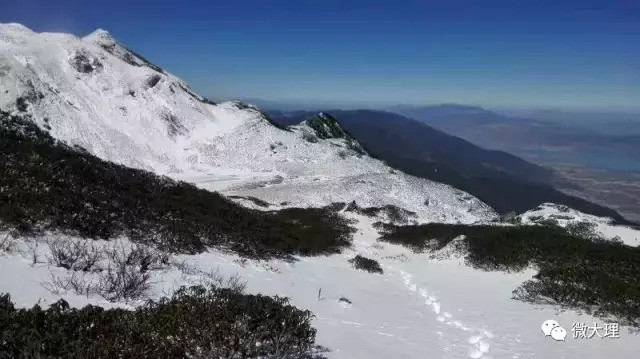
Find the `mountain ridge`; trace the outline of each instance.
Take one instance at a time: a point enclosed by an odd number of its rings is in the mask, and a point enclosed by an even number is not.
[[[36,33],[14,25],[6,25],[0,38],[0,68],[4,68],[1,79],[5,92],[0,100],[0,108],[28,113],[40,127],[47,127],[53,136],[88,149],[103,158],[130,166],[163,172],[185,170],[171,166],[182,162],[189,163],[190,153],[183,150],[192,133],[220,133],[248,123],[269,123],[257,110],[231,102],[216,105],[193,92],[185,82],[161,69],[118,43],[104,29],[81,38],[72,35],[53,33]]]
[[[56,139],[81,147],[99,158],[193,183],[202,188],[232,196],[258,199],[271,203],[287,203],[286,206],[319,207],[333,203],[357,201],[362,207],[379,207],[393,205],[416,213],[420,221],[449,221],[474,222],[495,217],[495,212],[477,199],[449,186],[404,174],[367,155],[358,143],[327,115],[302,125],[289,127],[279,126],[256,107],[237,102],[212,103],[192,92],[186,83],[121,45],[107,31],[99,30],[82,38],[65,34],[35,33],[22,30],[14,37],[20,41],[0,41],[0,68],[6,68],[0,79],[0,84],[9,90],[0,102],[0,107],[27,116]]]

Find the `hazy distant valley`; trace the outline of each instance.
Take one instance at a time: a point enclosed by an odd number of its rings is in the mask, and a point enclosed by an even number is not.
[[[579,196],[616,209],[627,218],[634,221],[640,221],[640,114],[612,113],[577,113],[558,111],[537,111],[521,112],[505,115],[476,107],[456,105],[442,105],[422,107],[398,106],[391,110],[421,121],[450,134],[461,137],[482,147],[509,152],[530,161],[556,170],[563,180],[555,181],[556,187],[568,193]]]

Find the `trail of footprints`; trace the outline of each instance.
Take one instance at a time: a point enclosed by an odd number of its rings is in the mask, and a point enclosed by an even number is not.
[[[445,324],[471,334],[466,341],[469,346],[468,357],[474,359],[491,359],[487,355],[490,349],[490,341],[493,337],[492,333],[484,329],[472,328],[459,321],[454,319],[452,314],[442,310],[440,301],[435,297],[429,294],[428,290],[423,288],[419,288],[413,281],[412,275],[402,270],[397,270],[391,267],[387,268],[391,270],[396,270],[402,277],[405,285],[410,291],[415,293],[422,297],[426,306],[429,306],[436,316],[436,320]]]
[[[472,359],[492,359],[488,355],[490,348],[490,340],[495,336],[490,331],[483,329],[469,327],[460,321],[454,319],[450,312],[442,311],[440,301],[434,296],[429,294],[427,289],[418,287],[413,281],[413,276],[409,273],[401,269],[397,269],[390,265],[385,265],[386,269],[391,272],[398,272],[401,276],[405,285],[410,291],[415,293],[424,299],[425,305],[430,307],[436,316],[436,320],[445,324],[456,328],[470,334],[466,343],[469,347],[467,355]],[[366,246],[362,245],[360,249],[364,253],[370,255],[378,252]],[[378,332],[379,335],[394,336],[394,335],[382,332]],[[445,335],[441,332],[436,332],[441,338]],[[358,323],[351,323],[360,326],[362,325]]]

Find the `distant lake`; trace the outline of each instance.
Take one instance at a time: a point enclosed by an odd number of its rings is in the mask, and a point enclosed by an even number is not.
[[[610,171],[632,173],[640,173],[640,158],[623,153],[602,149],[591,149],[584,151],[567,151],[543,149],[536,149],[534,150],[528,150],[523,153],[526,157],[543,162],[567,163],[589,168]]]

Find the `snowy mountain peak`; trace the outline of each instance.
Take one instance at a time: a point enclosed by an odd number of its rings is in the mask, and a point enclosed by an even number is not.
[[[100,29],[97,29],[93,32],[83,38],[86,41],[92,41],[99,44],[111,44],[116,43],[116,41],[114,37],[107,31],[103,29],[99,28]]]
[[[337,138],[352,139],[352,137],[342,128],[337,120],[333,117],[325,113],[321,112],[312,118],[304,121],[302,124],[308,126],[314,131],[318,138],[325,139],[333,138]]]
[[[310,141],[324,140],[339,144],[361,155],[367,154],[363,147],[359,144],[357,140],[344,130],[336,119],[327,113],[321,112],[312,118],[304,121],[298,125],[291,127],[301,130],[304,134],[306,139]]]
[[[161,172],[183,171],[198,165],[190,151],[193,139],[209,140],[239,126],[260,124],[271,126],[262,114],[254,108],[237,106],[231,103],[217,105],[195,93],[184,81],[168,73],[119,43],[106,30],[97,30],[83,38],[66,34],[34,32],[19,24],[0,24],[0,87],[3,91],[0,101],[0,108],[18,113],[30,115],[34,122],[60,140],[83,147],[99,157],[129,166]]]
[[[145,59],[145,58],[119,43],[108,31],[102,29],[98,29],[86,36],[82,39],[84,42],[94,44],[100,47],[112,55],[120,59],[130,65],[143,67],[147,67],[159,73],[164,73],[164,71],[158,66]]]
[[[4,34],[3,35],[12,33],[15,34],[34,34],[34,32],[25,26],[21,24],[17,23],[0,23],[0,34]]]
[[[16,23],[8,23],[6,24],[0,23],[0,47],[5,47],[2,45],[16,44],[24,42],[26,38],[27,38],[36,34],[26,27],[20,24]]]

